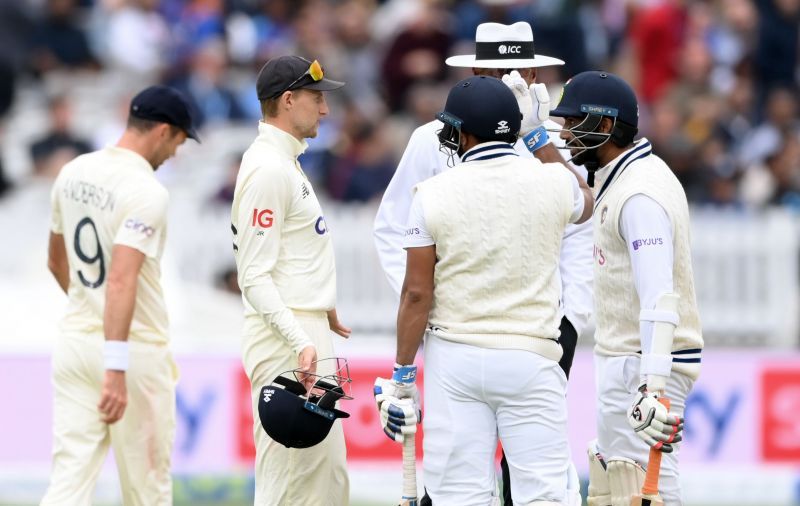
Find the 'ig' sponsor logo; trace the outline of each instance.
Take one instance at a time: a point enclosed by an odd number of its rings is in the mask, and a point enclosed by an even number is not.
[[[260,210],[256,208],[257,209],[253,209],[252,221],[251,225],[254,227],[266,228],[270,228],[273,224],[273,211],[269,209]]]

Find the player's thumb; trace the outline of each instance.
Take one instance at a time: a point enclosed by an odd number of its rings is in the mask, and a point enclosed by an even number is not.
[[[550,111],[550,98],[545,84],[541,83],[533,83],[529,89],[532,100],[536,106],[538,103],[537,114],[537,118],[542,122],[548,119]]]
[[[316,354],[314,346],[306,346],[300,353],[298,359],[298,366],[302,371],[307,372],[311,372],[312,367]]]

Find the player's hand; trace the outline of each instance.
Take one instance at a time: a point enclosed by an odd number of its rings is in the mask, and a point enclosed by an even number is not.
[[[416,366],[403,366],[395,365],[392,379],[376,378],[374,386],[374,394],[377,407],[381,416],[381,423],[385,434],[391,439],[399,443],[403,442],[405,434],[412,434],[416,432],[416,425],[420,423],[422,419],[419,394],[416,384],[416,376],[417,370]]]
[[[317,363],[317,351],[314,345],[308,345],[302,349],[298,356],[298,369],[297,378],[304,386],[307,392],[311,390],[315,382],[315,378]]]
[[[327,311],[327,316],[329,324],[329,328],[335,333],[345,338],[349,338],[352,331],[351,328],[345,326],[339,321],[337,313],[335,308]]]
[[[658,397],[655,393],[647,391],[643,385],[637,393],[632,405],[628,408],[627,413],[628,422],[640,438],[653,448],[666,453],[672,452],[672,445],[682,440],[683,420],[679,416],[668,412],[667,408],[659,402]]]
[[[127,403],[127,395],[125,371],[111,370],[110,369],[105,371],[101,397],[98,408],[102,415],[102,419],[105,423],[112,424],[121,419],[124,413]]]
[[[521,76],[518,71],[515,70],[510,73],[502,76],[502,80],[511,90],[517,100],[520,111],[522,115],[521,126],[519,136],[523,137],[539,126],[541,121],[536,122],[538,117],[534,112],[534,106],[527,82]]]

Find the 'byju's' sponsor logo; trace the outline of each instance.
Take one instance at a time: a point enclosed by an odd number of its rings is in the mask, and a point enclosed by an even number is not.
[[[635,252],[636,251],[644,246],[657,245],[663,245],[663,239],[659,237],[654,237],[656,238],[639,239],[632,241],[632,245]]]
[[[405,234],[407,236],[415,235],[419,235],[420,233],[420,229],[417,227],[412,227],[414,228],[410,228],[406,229]]]

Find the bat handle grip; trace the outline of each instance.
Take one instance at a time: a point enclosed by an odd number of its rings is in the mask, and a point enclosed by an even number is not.
[[[402,453],[403,457],[403,499],[409,499],[416,500],[417,496],[416,471],[416,451],[415,434],[409,434],[404,437]]]
[[[659,450],[652,448],[651,447],[649,455],[649,460],[644,483],[642,490],[642,494],[646,496],[654,496],[658,495],[658,485],[660,473],[661,461],[663,453]],[[670,408],[670,401],[662,395],[659,400],[666,408],[668,411]]]

